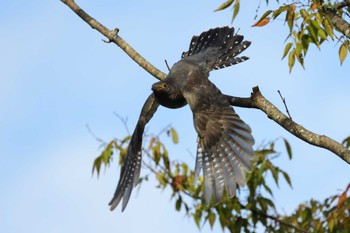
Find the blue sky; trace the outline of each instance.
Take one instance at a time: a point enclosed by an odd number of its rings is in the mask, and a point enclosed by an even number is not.
[[[0,40],[0,185],[0,232],[8,232],[142,232],[199,232],[193,222],[174,210],[174,203],[170,200],[169,191],[156,189],[155,182],[144,183],[139,192],[133,192],[127,210],[122,214],[119,207],[116,212],[110,212],[107,205],[113,193],[119,177],[119,167],[114,163],[99,179],[90,175],[93,159],[100,153],[99,144],[86,129],[87,123],[97,136],[107,141],[126,134],[124,127],[113,112],[128,118],[130,129],[134,127],[144,100],[149,95],[151,86],[156,80],[136,64],[115,45],[102,43],[103,36],[89,27],[60,1],[11,1],[5,0],[0,3],[0,25],[2,29]],[[350,111],[349,98],[350,74],[349,58],[340,66],[338,58],[338,49],[333,42],[323,46],[321,52],[312,46],[306,59],[306,71],[297,66],[290,75],[286,62],[280,60],[284,46],[282,42],[288,33],[281,20],[262,28],[252,28],[256,7],[242,2],[241,11],[233,25],[253,43],[244,54],[252,59],[236,66],[211,73],[211,79],[224,93],[240,96],[249,96],[252,87],[258,85],[266,97],[283,111],[283,105],[276,91],[280,89],[286,99],[293,118],[303,126],[320,134],[325,134],[339,141],[350,135],[349,119]],[[189,1],[149,1],[136,3],[132,1],[83,1],[78,1],[82,8],[109,28],[118,27],[122,37],[147,59],[165,72],[164,58],[172,65],[188,47],[191,36],[213,27],[230,24],[231,11],[212,13],[221,2]],[[276,163],[290,174],[293,184],[293,190],[283,183],[276,189],[274,199],[280,211],[289,213],[301,202],[313,198],[320,200],[345,188],[349,182],[350,170],[348,165],[330,152],[309,145],[295,138],[266,117],[263,113],[256,110],[235,108],[241,117],[252,126],[257,145],[282,136],[287,138],[292,145],[294,157],[292,161],[288,160],[281,141],[276,147],[283,152]],[[169,145],[172,157],[183,160],[194,166],[194,159],[188,154],[188,150],[195,154],[196,146],[196,136],[189,107],[177,110],[160,108],[148,126],[148,131],[156,133],[170,123],[178,130],[181,144],[175,146]],[[211,232],[209,227],[204,227],[201,232]],[[214,229],[221,230],[217,224]]]

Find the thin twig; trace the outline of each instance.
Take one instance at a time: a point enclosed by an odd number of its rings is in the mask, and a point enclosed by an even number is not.
[[[106,142],[94,134],[89,125],[87,124],[86,123],[86,127],[88,131],[95,139],[96,140],[102,144],[101,147],[107,144],[106,143]]]
[[[287,113],[290,119],[292,120],[292,118],[290,114],[289,110],[287,106],[285,98],[283,97],[279,89],[278,91],[279,95],[281,98],[285,107]]]
[[[117,113],[115,112],[113,112],[113,113],[123,124],[126,131],[128,135],[131,135],[130,131],[127,124],[128,120],[128,118],[126,117],[124,118]]]
[[[168,64],[167,60],[165,58],[165,63],[168,70],[169,72],[170,70],[170,66]]]
[[[248,209],[254,213],[264,217],[267,218],[271,219],[281,224],[282,225],[286,226],[290,228],[292,228],[300,232],[306,233],[309,231],[300,228],[294,225],[282,220],[277,217],[270,215],[267,214],[261,211],[256,210],[252,209]]]

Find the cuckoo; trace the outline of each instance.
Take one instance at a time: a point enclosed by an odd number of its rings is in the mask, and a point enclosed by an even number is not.
[[[245,61],[248,57],[238,55],[250,46],[251,42],[243,40],[243,36],[234,33],[234,28],[226,27],[218,27],[204,32],[197,36],[192,37],[188,51],[182,53],[180,61],[173,65],[165,79],[152,85],[152,93],[147,99],[143,107],[137,124],[131,138],[120,174],[120,178],[113,198],[109,204],[111,210],[115,209],[122,199],[122,212],[125,209],[129,200],[133,187],[137,185],[141,170],[142,150],[142,139],[145,126],[156,111],[159,105],[173,109],[180,108],[188,104],[193,114],[194,127],[198,135],[197,142],[197,153],[195,165],[195,181],[203,169],[204,183],[204,194],[206,202],[209,203],[213,197],[216,204],[222,200],[225,189],[227,195],[232,198],[235,194],[237,185],[246,185],[245,171],[251,171],[250,160],[253,156],[253,148],[254,140],[251,133],[251,129],[235,112],[226,96],[208,79],[210,71],[227,67]]]

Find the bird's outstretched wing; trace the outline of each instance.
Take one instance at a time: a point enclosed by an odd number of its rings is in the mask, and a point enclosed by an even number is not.
[[[198,134],[198,143],[195,173],[196,179],[203,167],[205,196],[206,202],[209,203],[214,193],[216,203],[221,202],[225,187],[229,197],[234,196],[236,191],[236,184],[244,185],[246,182],[244,170],[250,171],[251,167],[250,160],[253,156],[253,148],[254,140],[251,134],[251,130],[249,126],[241,120],[230,105],[227,99],[214,84],[207,79],[198,77],[199,83],[195,86],[188,86],[184,92],[184,95],[193,113],[194,122],[195,128]]]
[[[251,42],[249,41],[243,41],[244,37],[242,35],[234,34],[234,28],[230,28],[228,26],[211,29],[202,33],[198,36],[193,36],[188,51],[182,54],[182,59],[189,60],[201,67],[204,72],[208,73],[214,69],[219,69],[224,68],[244,61],[250,58],[244,56],[240,57],[236,57],[243,51],[250,46]]]
[[[114,210],[118,205],[123,197],[122,212],[126,207],[129,199],[133,188],[137,184],[140,174],[141,169],[142,149],[142,139],[145,126],[149,121],[153,115],[156,111],[159,105],[155,99],[153,94],[151,94],[146,101],[142,109],[139,119],[132,136],[130,141],[125,159],[124,164],[121,169],[120,178],[113,198],[109,204],[111,210]]]

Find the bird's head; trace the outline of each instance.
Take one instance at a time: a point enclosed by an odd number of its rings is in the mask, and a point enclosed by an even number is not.
[[[170,89],[169,84],[165,83],[167,82],[161,81],[160,82],[154,83],[151,88],[154,93],[169,93]]]
[[[178,108],[183,106],[187,103],[181,92],[172,82],[172,80],[164,80],[166,81],[161,81],[153,84],[152,86],[152,90],[159,104],[169,108]]]

